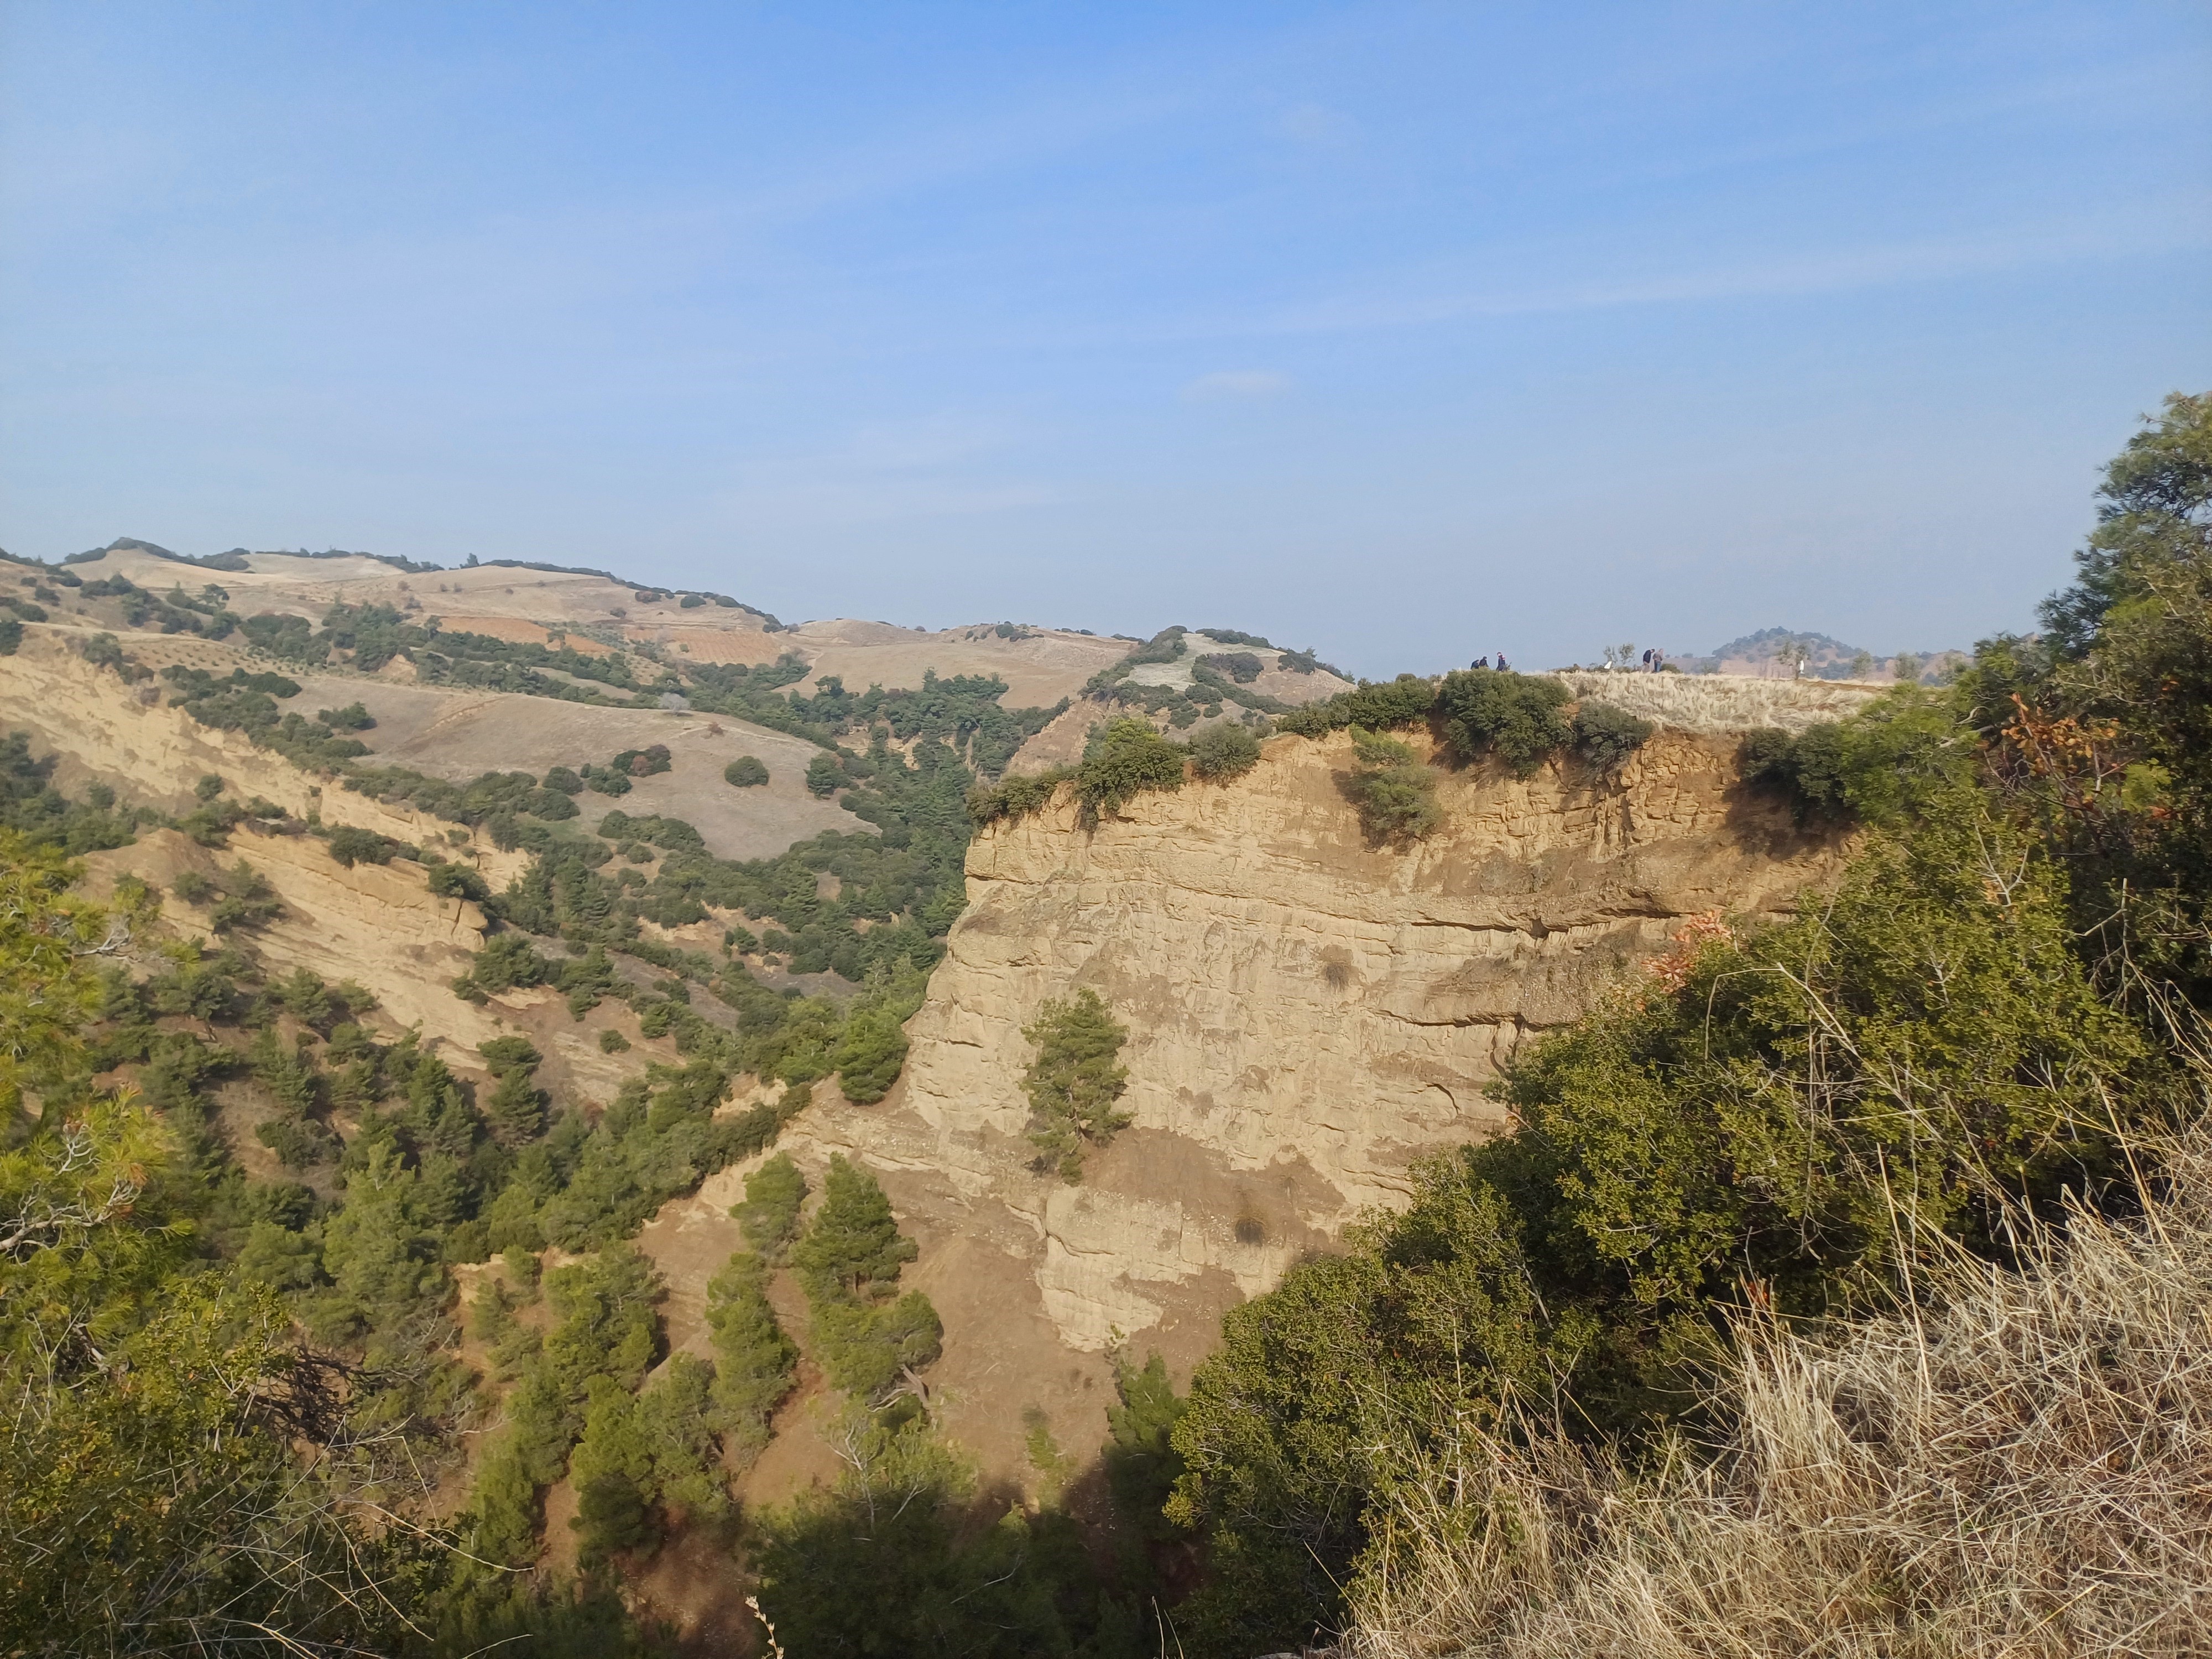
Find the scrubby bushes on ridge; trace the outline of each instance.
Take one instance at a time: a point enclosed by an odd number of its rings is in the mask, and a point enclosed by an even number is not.
[[[1571,721],[1565,712],[1571,693],[1550,677],[1480,669],[1453,672],[1434,680],[1406,673],[1389,682],[1370,683],[1285,714],[1275,722],[1279,731],[1313,738],[1351,726],[1381,732],[1428,725],[1452,758],[1468,764],[1495,755],[1515,776],[1528,777],[1554,754],[1572,750],[1601,773],[1613,771],[1653,733],[1650,723],[1606,705],[1587,702]]]
[[[1210,781],[1224,781],[1243,775],[1255,766],[1262,752],[1259,738],[1249,727],[1237,722],[1224,722],[1206,728],[1192,739],[1188,747],[1196,775]]]
[[[1418,760],[1410,746],[1401,741],[1354,726],[1352,732],[1356,767],[1346,787],[1359,812],[1361,825],[1370,841],[1378,844],[1407,842],[1428,835],[1440,824],[1442,813],[1436,799],[1436,773]]]

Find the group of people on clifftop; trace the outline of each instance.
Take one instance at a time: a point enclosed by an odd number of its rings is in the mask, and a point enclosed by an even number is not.
[[[1643,672],[1656,673],[1661,671],[1667,662],[1666,653],[1656,647],[1650,647],[1642,653],[1641,665]],[[1486,655],[1469,663],[1470,670],[1487,670],[1494,668],[1497,672],[1509,672],[1509,664],[1503,651],[1496,653],[1494,665],[1492,656]]]

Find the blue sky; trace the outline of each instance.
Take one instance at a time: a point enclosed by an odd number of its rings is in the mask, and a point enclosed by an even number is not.
[[[844,614],[935,625],[1000,617],[1143,634],[1170,622],[1249,628],[1377,676],[1503,649],[1528,666],[1591,657],[1613,640],[1692,651],[1777,623],[1882,649],[1938,647],[2029,622],[2088,523],[2097,468],[2166,392],[2212,386],[2212,11],[2199,4],[752,6],[0,3],[0,546],[52,557],[131,534],[185,551],[296,545],[575,562],[730,592],[792,619]]]

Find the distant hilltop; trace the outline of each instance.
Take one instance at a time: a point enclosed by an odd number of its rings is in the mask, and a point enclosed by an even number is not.
[[[1844,680],[1893,681],[1900,678],[1937,679],[1969,659],[1971,653],[1954,648],[1881,654],[1846,643],[1822,633],[1774,627],[1759,630],[1724,643],[1707,655],[1669,658],[1682,672]]]

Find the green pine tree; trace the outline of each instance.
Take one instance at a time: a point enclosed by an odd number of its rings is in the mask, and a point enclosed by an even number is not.
[[[545,1122],[544,1097],[526,1070],[514,1069],[502,1075],[487,1103],[485,1113],[494,1138],[507,1147],[519,1147],[536,1139],[543,1132]]]
[[[1048,1000],[1023,1033],[1038,1049],[1024,1075],[1024,1087],[1033,1108],[1030,1138],[1043,1158],[1070,1182],[1079,1180],[1086,1143],[1103,1146],[1133,1120],[1113,1107],[1127,1086],[1127,1070],[1115,1062],[1127,1035],[1092,989],[1084,988],[1073,999]]]
[[[745,1199],[729,1211],[754,1250],[770,1264],[781,1261],[797,1228],[801,1208],[808,1190],[805,1180],[787,1153],[779,1152],[744,1178]]]
[[[914,1260],[919,1251],[913,1241],[900,1235],[886,1195],[875,1178],[840,1155],[833,1155],[824,1182],[824,1200],[805,1235],[791,1249],[791,1259],[805,1281],[811,1299],[881,1299],[895,1286],[902,1263]]]
[[[714,1352],[714,1401],[732,1455],[750,1457],[767,1443],[769,1417],[793,1385],[798,1350],[782,1330],[767,1296],[767,1267],[761,1256],[739,1251],[708,1284],[707,1316]]]
[[[641,1550],[655,1541],[655,1529],[647,1507],[653,1474],[652,1448],[642,1422],[638,1399],[611,1376],[596,1376],[588,1379],[584,1434],[570,1459],[569,1474],[578,1495],[578,1513],[568,1523],[579,1535],[579,1561],[588,1570],[603,1564],[611,1554]]]

